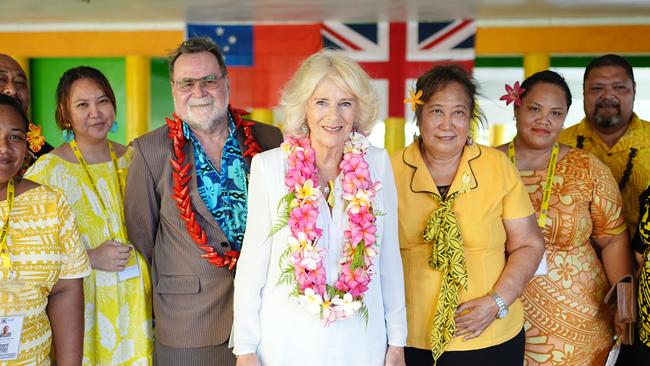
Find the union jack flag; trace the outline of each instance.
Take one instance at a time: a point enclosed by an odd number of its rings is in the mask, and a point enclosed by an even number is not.
[[[383,104],[388,106],[388,110],[380,113],[380,118],[391,117],[404,117],[406,110],[403,100],[407,93],[407,84],[431,68],[434,64],[452,62],[461,64],[471,72],[474,60],[474,43],[476,28],[474,20],[455,20],[450,22],[427,23],[410,22],[406,23],[375,23],[349,24],[338,22],[324,22],[321,29],[321,34],[324,46],[332,48],[347,55],[361,64],[368,74],[387,90],[384,94],[386,99]]]

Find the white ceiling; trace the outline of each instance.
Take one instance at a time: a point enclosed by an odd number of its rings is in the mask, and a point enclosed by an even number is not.
[[[1,0],[0,5],[0,29],[26,29],[35,27],[56,29],[57,25],[75,23],[90,28],[110,24],[146,23],[150,27],[169,28],[180,27],[184,21],[310,21],[335,20],[353,22],[371,22],[379,20],[401,21],[408,20],[432,21],[459,18],[475,18],[480,21],[525,22],[531,21],[557,22],[568,21],[572,22],[612,20],[617,23],[650,23],[650,0],[644,0],[400,0],[174,0]]]

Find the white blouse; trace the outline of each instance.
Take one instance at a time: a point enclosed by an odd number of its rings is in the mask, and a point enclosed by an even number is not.
[[[359,314],[324,327],[318,315],[310,313],[294,298],[289,296],[293,287],[277,284],[281,271],[279,257],[286,250],[289,227],[284,228],[269,239],[269,233],[278,216],[278,202],[288,192],[284,183],[287,155],[279,148],[256,155],[252,162],[248,198],[248,221],[241,254],[238,262],[235,280],[233,337],[234,353],[238,355],[257,353],[261,363],[268,366],[312,365],[383,366],[387,345],[405,346],[407,331],[402,263],[400,258],[397,227],[397,196],[389,157],[385,150],[370,146],[366,156],[372,179],[381,181],[382,187],[375,200],[375,209],[385,214],[377,217],[377,228],[379,256],[374,259],[374,274],[364,300],[369,312],[367,325]],[[324,230],[317,247],[326,249],[325,262],[328,284],[333,285],[339,274],[339,261],[344,240],[343,233],[348,225],[341,196],[342,188],[340,175],[334,185],[335,203],[330,214],[326,201],[321,201],[317,225]]]

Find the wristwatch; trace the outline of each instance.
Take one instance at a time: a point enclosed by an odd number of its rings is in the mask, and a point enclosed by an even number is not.
[[[497,293],[492,291],[491,295],[495,302],[498,308],[498,311],[496,315],[496,318],[501,319],[505,318],[509,312],[505,302],[501,296]]]

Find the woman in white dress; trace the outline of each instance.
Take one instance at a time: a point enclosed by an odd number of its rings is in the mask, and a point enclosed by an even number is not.
[[[397,197],[389,158],[385,150],[369,146],[365,136],[369,133],[377,113],[377,99],[371,88],[368,75],[350,58],[321,50],[305,60],[285,89],[280,100],[285,112],[285,143],[279,148],[258,154],[252,161],[249,189],[248,223],[235,280],[233,342],[238,365],[335,365],[358,366],[404,365],[403,347],[406,340],[406,322],[402,264],[400,259],[397,226]]]

